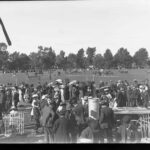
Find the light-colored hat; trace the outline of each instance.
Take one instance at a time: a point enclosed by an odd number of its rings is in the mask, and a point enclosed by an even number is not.
[[[141,85],[138,87],[141,89],[145,88]]]
[[[74,80],[70,82],[69,85],[72,85],[77,83],[77,80]]]
[[[49,82],[47,86],[49,86],[53,85],[53,82],[50,82],[50,84]]]
[[[48,97],[47,93],[46,95],[42,95],[42,98],[41,99],[43,100]]]
[[[35,98],[39,96],[37,94],[33,94],[32,98]]]
[[[110,90],[107,88],[103,90],[105,91],[105,92]]]
[[[62,79],[57,79],[56,82],[61,83],[62,83]]]

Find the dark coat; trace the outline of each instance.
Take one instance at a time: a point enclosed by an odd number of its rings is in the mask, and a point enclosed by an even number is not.
[[[41,112],[41,122],[42,126],[47,127],[52,127],[53,126],[55,114],[53,110],[51,109],[53,108],[48,107],[50,106],[45,105]]]
[[[112,128],[113,127],[115,122],[114,117],[114,113],[112,109],[106,106],[106,107],[101,108],[100,115],[100,117],[99,122],[102,129],[105,128]]]
[[[54,135],[54,142],[59,143],[68,143],[69,141],[70,125],[69,127],[70,123],[69,125],[69,120],[64,117],[60,117],[60,118],[56,120],[53,127]]]
[[[125,107],[127,102],[127,97],[125,93],[119,92],[117,96],[117,103],[118,107]]]
[[[19,93],[17,92],[16,91],[13,95],[13,99],[15,103],[19,102]]]
[[[39,108],[35,107],[33,109],[34,118],[35,120],[39,120],[40,118],[40,112]]]
[[[64,98],[65,100],[69,100],[69,86],[67,84],[64,89]]]
[[[0,104],[2,104],[6,101],[5,100],[6,97],[4,92],[0,92]]]

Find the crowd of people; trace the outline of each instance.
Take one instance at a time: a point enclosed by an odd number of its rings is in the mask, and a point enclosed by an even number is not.
[[[67,79],[63,82],[60,78],[55,81],[41,85],[40,83],[35,87],[32,83],[31,85],[23,83],[18,86],[6,85],[8,86],[2,85],[0,88],[0,117],[2,118],[3,114],[9,113],[11,109],[17,109],[19,102],[23,101],[26,103],[31,104],[32,108],[31,113],[31,119],[36,124],[34,129],[37,135],[41,126],[45,135],[45,142],[52,143],[62,142],[65,143],[75,143],[80,141],[77,139],[89,139],[89,142],[93,142],[95,143],[102,142],[103,144],[105,137],[109,143],[113,142],[114,137],[116,141],[121,140],[127,141],[124,132],[124,128],[129,128],[134,131],[136,139],[140,139],[140,134],[137,127],[129,125],[131,118],[127,116],[123,117],[119,128],[116,128],[117,124],[113,109],[115,107],[148,107],[149,105],[150,88],[147,80],[140,83],[136,80],[131,83],[124,81],[119,80],[116,82],[111,81],[107,82],[100,81],[97,87],[96,83],[90,81],[88,82],[80,82],[76,80],[70,81]],[[88,98],[99,98],[99,118],[96,120],[89,117],[88,106]]]

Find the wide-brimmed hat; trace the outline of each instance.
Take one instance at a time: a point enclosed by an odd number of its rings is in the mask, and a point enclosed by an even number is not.
[[[37,98],[39,96],[37,94],[33,94],[32,97],[33,98]]]
[[[43,100],[49,96],[46,94],[44,96],[43,94],[41,99]]]
[[[62,84],[62,79],[58,79],[54,81],[57,81],[55,82]]]
[[[106,92],[110,90],[107,88],[103,90]]]
[[[77,83],[77,80],[74,80],[70,82],[69,85],[72,85]]]

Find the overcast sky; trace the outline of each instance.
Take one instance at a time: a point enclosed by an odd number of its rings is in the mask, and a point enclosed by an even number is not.
[[[6,1],[0,2],[0,17],[2,18],[13,45],[8,47],[8,51],[11,53],[17,51],[28,54],[32,51],[37,52],[39,45],[46,46],[51,46],[55,50],[57,54],[63,49],[67,54],[71,52],[75,53],[81,48],[87,49],[87,47],[97,47],[97,53],[103,54],[107,48],[111,49],[112,53],[115,54],[120,47],[127,48],[131,55],[141,47],[147,48],[147,50],[150,50],[150,0],[89,0],[87,1],[84,0],[80,1],[18,1],[14,2]],[[0,27],[0,42],[6,42],[5,38]]]

